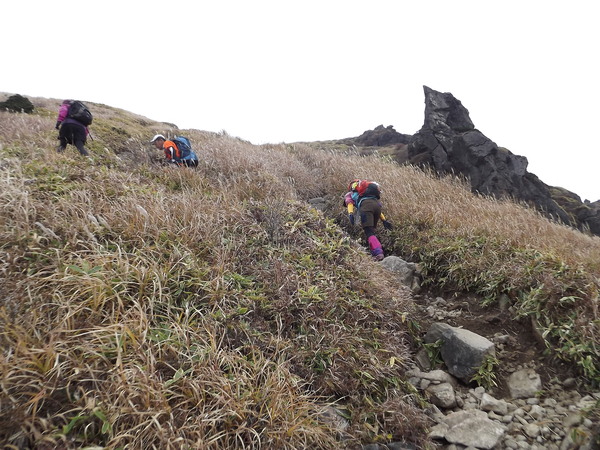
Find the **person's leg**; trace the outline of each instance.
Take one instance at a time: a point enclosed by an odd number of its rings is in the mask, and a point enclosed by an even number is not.
[[[380,201],[376,200],[375,199],[375,203],[373,206],[373,227],[376,228],[378,224],[380,217],[382,209],[382,207]]]
[[[88,153],[84,146],[87,139],[85,129],[84,127],[73,123],[72,134],[72,143],[78,150],[82,156],[88,156]]]
[[[384,259],[384,253],[380,242],[375,234],[375,230],[374,227],[364,227],[363,229],[368,242],[370,251],[372,256],[378,261]]]
[[[384,253],[380,242],[375,234],[375,228],[381,211],[381,207],[378,201],[374,199],[364,199],[360,205],[360,212],[361,224],[368,242],[371,254],[376,260],[382,260],[384,256]]]
[[[89,154],[85,148],[84,145],[84,141],[80,140],[75,140],[75,145],[78,150],[82,156],[88,156]]]
[[[59,145],[57,149],[58,152],[63,152],[66,148],[68,142],[67,141],[65,130],[64,126],[61,126],[61,128],[59,132]]]

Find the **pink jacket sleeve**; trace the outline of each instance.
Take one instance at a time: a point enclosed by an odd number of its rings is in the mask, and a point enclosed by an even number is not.
[[[344,200],[346,205],[350,204],[354,204],[354,202],[352,198],[352,193],[350,190],[349,192],[345,194]]]
[[[64,121],[67,115],[69,108],[70,105],[68,104],[62,104],[60,107],[58,115],[57,121],[62,122]]]

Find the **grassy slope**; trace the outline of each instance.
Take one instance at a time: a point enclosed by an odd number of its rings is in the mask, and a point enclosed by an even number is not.
[[[582,377],[598,382],[598,288],[600,240],[551,223],[531,211],[512,204],[473,197],[458,179],[437,180],[409,167],[399,167],[379,158],[344,155],[303,145],[254,146],[226,135],[186,130],[202,157],[197,171],[164,168],[151,163],[157,152],[145,143],[154,132],[169,132],[169,126],[102,105],[93,105],[93,164],[73,151],[55,154],[56,132],[52,129],[59,102],[37,99],[35,115],[0,113],[0,179],[2,184],[0,238],[2,273],[0,320],[1,363],[0,439],[16,445],[60,441],[75,448],[84,444],[167,448],[203,442],[204,447],[336,448],[340,437],[318,411],[335,401],[350,421],[345,444],[404,439],[426,444],[426,418],[401,374],[410,357],[412,307],[409,294],[368,258],[363,248],[348,236],[340,202],[347,180],[357,177],[376,178],[384,187],[385,212],[397,227],[382,238],[388,250],[421,262],[432,286],[477,291],[492,301],[506,293],[521,314],[535,316],[560,354],[580,365]],[[307,207],[306,199],[323,195],[329,203],[325,216]]]

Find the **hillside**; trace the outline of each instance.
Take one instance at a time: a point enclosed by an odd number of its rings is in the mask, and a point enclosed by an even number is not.
[[[361,153],[387,155],[399,163],[422,167],[442,175],[455,174],[464,177],[468,182],[473,193],[500,198],[506,198],[525,203],[551,219],[577,228],[600,237],[600,200],[583,202],[578,195],[563,188],[548,185],[528,170],[528,161],[526,157],[514,154],[509,150],[498,145],[476,128],[466,107],[450,93],[441,93],[424,85],[425,115],[422,128],[412,136],[399,133],[390,126],[385,128],[381,125],[372,130],[367,130],[361,136],[322,143],[332,148],[351,146]]]
[[[543,362],[575,380],[582,390],[592,391],[600,382],[598,295],[600,271],[600,239],[556,224],[520,204],[474,196],[461,179],[435,177],[411,166],[399,166],[389,158],[337,151],[306,144],[255,145],[223,134],[184,129],[202,158],[196,170],[165,167],[149,140],[156,133],[180,133],[175,127],[105,105],[89,104],[94,114],[89,161],[72,148],[57,154],[54,124],[60,100],[31,99],[36,108],[32,114],[0,112],[1,235],[0,336],[1,347],[0,442],[20,448],[79,448],[92,445],[113,448],[354,448],[369,444],[403,442],[410,448],[433,448],[436,444],[428,434],[433,424],[427,398],[408,382],[407,370],[412,369],[429,321],[420,304],[435,295],[475,300],[477,312],[492,314],[508,302],[511,328],[521,340],[537,334],[551,350]],[[422,291],[414,293],[366,253],[360,230],[350,227],[340,203],[349,179],[374,178],[383,186],[384,212],[396,227],[380,234],[387,254],[420,264]],[[310,207],[309,200],[322,197],[322,211]],[[597,425],[598,407],[586,414]]]

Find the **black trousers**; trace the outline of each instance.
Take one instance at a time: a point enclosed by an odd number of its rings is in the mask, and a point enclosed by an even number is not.
[[[63,123],[60,128],[59,134],[60,146],[60,151],[66,149],[67,144],[74,145],[82,155],[87,156],[88,153],[84,146],[87,139],[85,128],[81,125],[74,123]]]

